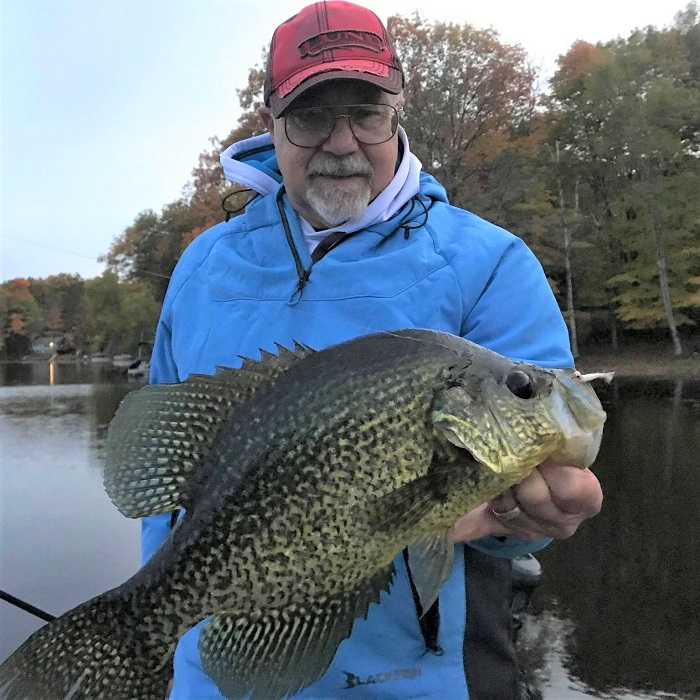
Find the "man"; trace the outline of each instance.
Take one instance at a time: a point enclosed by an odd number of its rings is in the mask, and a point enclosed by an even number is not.
[[[221,158],[228,180],[247,185],[257,193],[241,216],[216,226],[198,237],[185,252],[174,273],[162,311],[152,361],[152,382],[178,382],[195,372],[212,373],[217,365],[237,365],[239,355],[257,357],[260,349],[275,351],[275,342],[290,347],[296,339],[318,349],[368,332],[409,327],[431,328],[461,335],[509,356],[552,367],[572,367],[566,327],[538,262],[520,239],[447,202],[444,189],[420,167],[399,124],[404,82],[402,70],[385,28],[374,13],[345,1],[312,4],[278,27],[272,39],[261,117],[268,133],[230,146]],[[517,687],[508,629],[509,558],[541,549],[552,537],[566,537],[601,507],[601,488],[592,473],[546,463],[518,486],[461,519],[453,530],[457,549],[453,574],[430,612],[418,610],[406,561],[397,557],[395,584],[341,645],[327,674],[297,697],[350,700],[373,698],[517,698]],[[197,649],[198,627],[183,636],[176,654],[172,699],[221,698],[200,667]],[[170,518],[160,516],[144,521],[144,557],[148,557],[167,534]]]

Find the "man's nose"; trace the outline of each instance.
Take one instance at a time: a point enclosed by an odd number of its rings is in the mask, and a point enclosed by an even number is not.
[[[338,155],[343,155],[354,152],[358,149],[358,142],[354,135],[350,126],[349,116],[345,115],[337,115],[333,130],[323,146],[323,150]]]

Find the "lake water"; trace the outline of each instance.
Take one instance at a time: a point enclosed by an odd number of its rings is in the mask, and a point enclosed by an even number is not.
[[[700,382],[663,382],[619,379],[598,389],[609,416],[599,459],[594,467],[606,491],[603,512],[567,541],[555,543],[538,556],[544,568],[543,582],[535,591],[520,639],[526,669],[544,700],[700,698],[700,557],[698,553],[700,524]],[[0,364],[0,588],[56,615],[124,580],[139,566],[138,524],[119,515],[102,489],[102,449],[107,426],[122,396],[141,385],[106,367],[90,365]],[[0,600],[0,662],[42,622]]]

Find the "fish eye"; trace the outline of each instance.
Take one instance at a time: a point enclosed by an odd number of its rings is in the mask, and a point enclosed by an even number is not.
[[[534,397],[536,393],[531,377],[526,372],[519,370],[511,371],[506,378],[506,385],[512,394],[522,399],[530,399]]]

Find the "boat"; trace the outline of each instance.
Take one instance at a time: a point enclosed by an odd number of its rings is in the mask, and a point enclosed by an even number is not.
[[[127,369],[136,361],[135,357],[129,354],[121,354],[113,356],[112,363],[113,367],[120,369]]]
[[[150,369],[150,361],[146,359],[140,359],[133,362],[127,369],[127,375],[130,377],[147,377],[149,373]]]
[[[91,363],[107,363],[111,361],[110,357],[103,353],[97,352],[99,353],[94,353],[90,355],[89,359]]]

